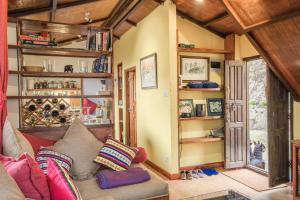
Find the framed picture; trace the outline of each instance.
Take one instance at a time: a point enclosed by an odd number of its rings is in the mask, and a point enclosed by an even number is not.
[[[157,54],[155,53],[140,59],[140,65],[141,81],[141,85],[142,89],[151,89],[156,88],[158,87],[157,78]]]
[[[182,80],[182,81],[186,82],[191,81],[208,81],[209,79],[209,68],[210,58],[206,57],[202,57],[180,56],[180,72]]]
[[[193,99],[180,99],[179,102],[179,116],[182,117],[192,117],[194,114],[194,110]]]
[[[207,99],[207,106],[208,116],[223,116],[224,114],[224,99],[218,98],[210,98],[212,99]]]

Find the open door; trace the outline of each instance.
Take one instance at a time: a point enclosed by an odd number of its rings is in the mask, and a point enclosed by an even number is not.
[[[246,125],[247,121],[246,119],[247,115],[246,108],[246,67],[245,62],[241,61],[226,61],[225,70],[225,88],[226,86],[225,95],[225,169],[236,168],[240,168],[246,166],[247,156],[247,136]]]
[[[268,70],[267,76],[268,98],[268,128],[269,162],[269,183],[271,187],[284,183],[289,181],[289,124],[289,93],[280,81],[269,68]]]

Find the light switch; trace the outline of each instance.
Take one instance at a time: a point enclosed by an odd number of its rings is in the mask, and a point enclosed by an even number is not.
[[[164,90],[163,92],[163,96],[166,97],[170,96],[169,95],[169,91],[168,90]]]

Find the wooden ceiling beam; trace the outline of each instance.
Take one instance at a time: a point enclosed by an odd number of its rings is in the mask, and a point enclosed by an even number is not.
[[[226,35],[222,33],[212,29],[209,27],[204,27],[204,23],[203,23],[188,15],[184,13],[177,9],[177,15],[182,17],[196,24],[201,27],[206,29],[211,32],[223,38],[225,38]]]
[[[130,24],[131,25],[136,27],[137,25],[138,24],[128,19],[126,19],[126,22]]]
[[[229,14],[227,12],[223,12],[225,13],[222,13],[205,22],[203,23],[203,27],[207,27],[227,17],[229,17]]]
[[[8,14],[9,17],[20,17],[28,15],[40,13],[47,12],[51,12],[52,10],[52,4],[46,7],[37,8],[29,9],[22,9],[13,11],[9,11]],[[57,9],[62,9],[71,7],[76,6],[77,6],[94,2],[99,1],[103,1],[101,0],[80,0],[82,1],[68,2],[70,3],[59,4],[57,5]]]

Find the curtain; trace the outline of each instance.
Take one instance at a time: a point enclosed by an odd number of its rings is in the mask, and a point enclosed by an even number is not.
[[[7,29],[8,1],[6,0],[0,0],[0,153],[2,153],[2,144],[3,134],[2,136],[3,127],[7,114],[7,101],[6,95],[7,89],[8,69],[8,55],[7,34]]]

